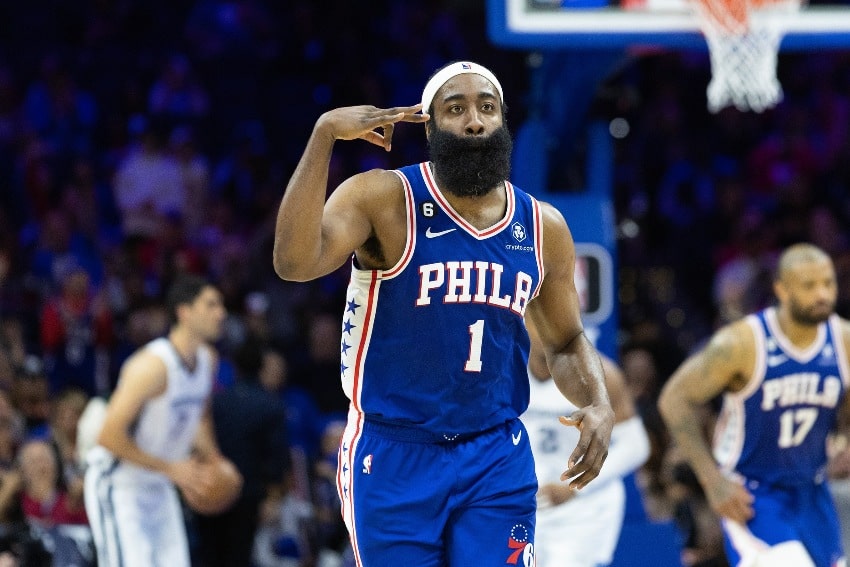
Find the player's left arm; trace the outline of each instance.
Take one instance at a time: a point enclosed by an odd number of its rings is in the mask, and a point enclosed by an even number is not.
[[[542,217],[544,278],[538,296],[528,304],[526,315],[537,331],[543,345],[550,371],[557,386],[564,396],[580,408],[570,416],[560,418],[563,425],[576,426],[580,431],[580,437],[576,447],[568,459],[568,467],[561,476],[562,481],[571,479],[570,487],[576,489],[583,488],[598,475],[607,456],[614,420],[614,414],[608,394],[601,362],[596,350],[585,335],[582,327],[579,298],[574,283],[575,246],[568,226],[562,215],[551,205],[541,203]]]
[[[623,371],[615,361],[600,353],[605,380],[615,417],[615,422],[612,432],[608,456],[596,480],[588,489],[603,485],[606,481],[624,477],[641,467],[649,457],[650,449],[649,437],[641,418],[637,413],[633,398],[628,388]]]

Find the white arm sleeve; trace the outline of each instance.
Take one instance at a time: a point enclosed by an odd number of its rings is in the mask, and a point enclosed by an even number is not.
[[[609,453],[598,476],[585,487],[581,492],[588,492],[604,486],[607,482],[624,477],[644,464],[648,458],[650,449],[648,435],[640,417],[636,416],[614,425],[609,449]]]

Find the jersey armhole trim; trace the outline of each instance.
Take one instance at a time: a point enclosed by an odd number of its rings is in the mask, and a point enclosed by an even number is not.
[[[539,202],[533,196],[529,196],[532,204],[534,224],[533,230],[534,236],[535,257],[538,269],[538,282],[530,298],[531,300],[538,295],[543,282],[545,273],[543,257],[543,220]]]
[[[832,315],[829,319],[830,330],[835,351],[836,360],[841,380],[846,389],[850,384],[850,365],[848,365],[847,353],[845,347],[843,334],[841,329],[840,318],[836,315]]]
[[[352,259],[352,273],[357,272],[376,273],[379,280],[381,280],[393,278],[402,272],[410,262],[415,248],[416,238],[416,221],[415,208],[412,188],[409,181],[403,172],[396,170],[392,170],[402,181],[405,200],[406,236],[405,246],[400,259],[394,266],[386,270],[364,270],[356,267]]]
[[[764,379],[766,368],[766,338],[764,330],[759,319],[754,315],[748,315],[745,320],[748,324],[753,334],[755,360],[750,379],[743,389],[738,392],[730,393],[731,397],[739,397],[743,399],[749,398],[761,385]]]

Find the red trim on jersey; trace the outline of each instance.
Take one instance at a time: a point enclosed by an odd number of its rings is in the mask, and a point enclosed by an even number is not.
[[[423,178],[430,193],[444,211],[451,218],[464,230],[473,236],[479,239],[488,237],[499,232],[509,225],[513,218],[515,211],[515,198],[512,185],[507,180],[504,184],[507,201],[506,214],[499,222],[490,227],[480,231],[468,222],[459,214],[453,209],[437,187],[436,181],[433,177],[427,162],[424,162],[419,165]]]
[[[544,277],[543,248],[543,219],[540,204],[535,198],[531,197],[534,222],[534,231],[535,253],[538,270],[538,283],[529,300],[537,296],[543,281]]]
[[[381,277],[386,278],[393,277],[403,270],[407,265],[414,251],[416,239],[416,228],[415,223],[416,219],[415,212],[416,214],[412,188],[409,181],[403,173],[397,172],[403,183],[405,192],[405,198],[407,207],[407,235],[406,244],[401,259],[394,267],[387,271],[381,273]]]
[[[357,541],[357,529],[354,502],[354,474],[353,461],[356,445],[358,444],[362,428],[363,418],[363,414],[358,411],[354,435],[349,441],[347,464],[349,471],[349,490],[347,496],[342,498],[341,514],[345,521],[345,505],[349,507],[351,520],[349,537],[356,565],[362,567],[363,563],[360,557],[359,548]],[[345,494],[342,483],[341,476],[341,466],[337,472],[338,493],[341,495]],[[346,443],[344,437],[342,443]]]

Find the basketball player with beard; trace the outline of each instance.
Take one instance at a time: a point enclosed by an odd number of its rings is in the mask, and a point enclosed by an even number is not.
[[[573,453],[564,455],[565,469],[561,477],[577,490],[596,478],[606,457],[614,419],[598,355],[584,334],[573,276],[576,250],[566,223],[557,210],[534,199],[508,182],[512,142],[506,125],[503,89],[491,71],[473,62],[453,62],[437,71],[424,86],[421,105],[383,109],[361,106],[334,109],[320,116],[282,199],[276,225],[274,268],[282,279],[301,281],[319,278],[351,260],[351,277],[343,314],[340,373],[343,390],[350,400],[348,423],[340,445],[337,478],[342,510],[358,565],[466,566],[533,565],[537,481],[527,435],[518,417],[527,407],[529,396],[526,362],[530,345],[523,318],[533,321],[558,388],[580,409],[560,421],[581,431]],[[372,170],[348,178],[326,199],[329,164],[335,140],[363,139],[390,151],[394,127],[400,122],[425,123],[431,160],[392,171]]]
[[[833,567],[846,565],[837,515],[826,481],[828,441],[841,438],[846,446],[849,402],[846,394],[850,372],[847,354],[850,347],[850,323],[834,313],[838,288],[833,263],[825,252],[811,244],[796,244],[786,249],[779,258],[774,290],[779,303],[718,330],[703,349],[686,360],[663,387],[658,406],[675,442],[695,472],[713,509],[721,518],[728,558],[732,567]],[[703,432],[699,409],[720,394],[724,400],[714,433],[713,454]]]

